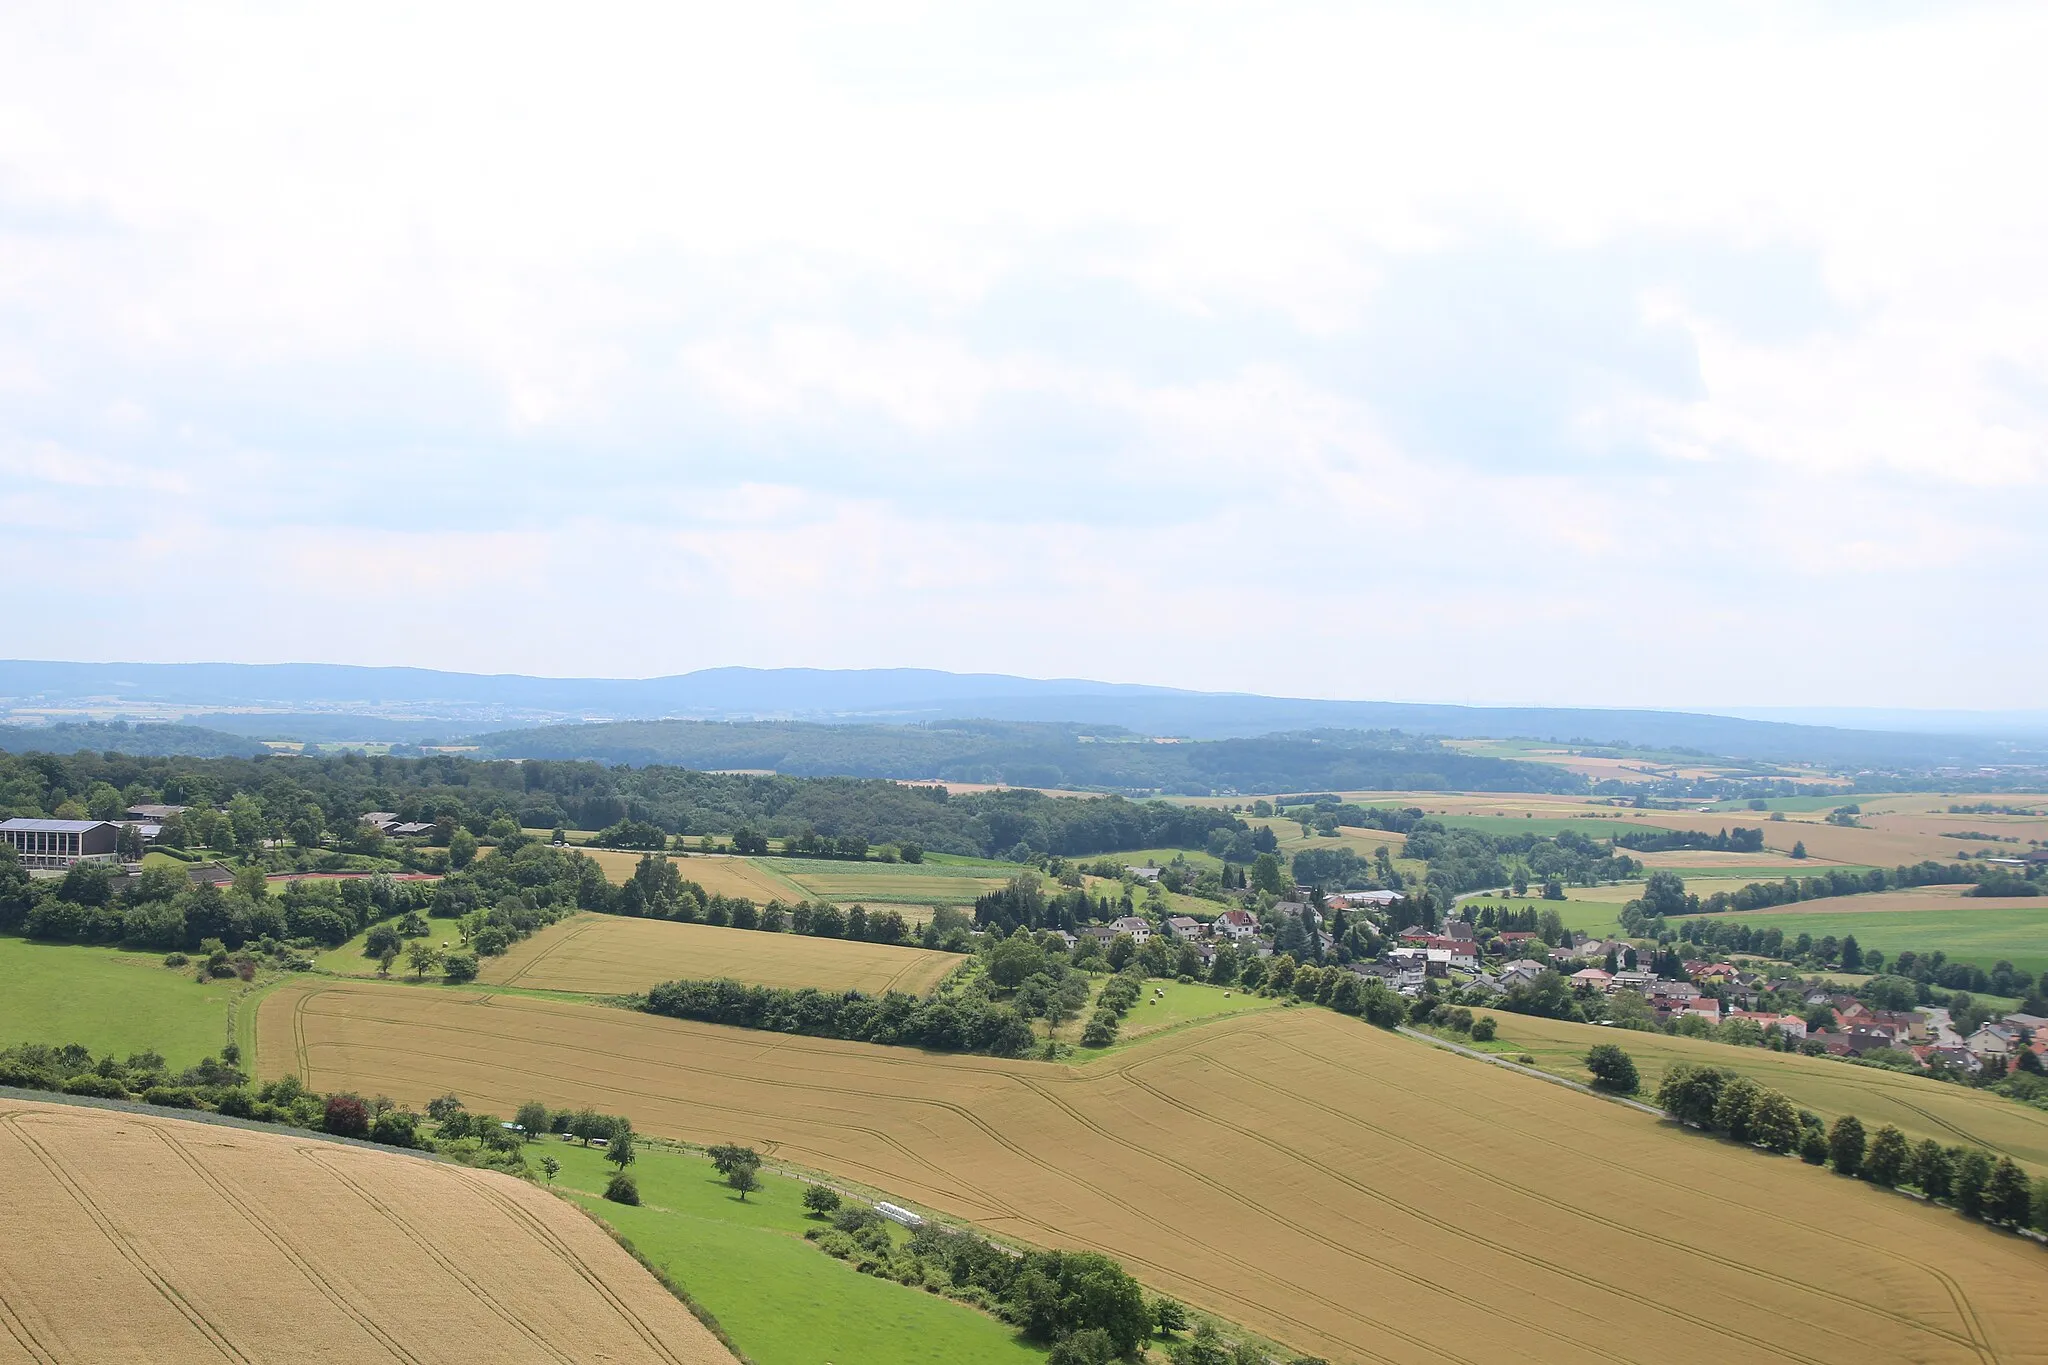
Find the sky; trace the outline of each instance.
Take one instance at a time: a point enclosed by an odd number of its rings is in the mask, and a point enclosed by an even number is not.
[[[2048,577],[2048,199],[2037,138],[2048,121],[2048,6],[1963,4],[1034,4],[64,5],[0,6],[0,572],[9,586],[1,653],[17,658],[343,662],[576,676],[646,676],[720,665],[951,668],[1323,697],[1553,705],[2038,707],[2048,642],[2031,609]]]

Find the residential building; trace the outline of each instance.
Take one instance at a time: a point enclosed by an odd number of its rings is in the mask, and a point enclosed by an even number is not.
[[[1217,916],[1212,925],[1212,932],[1220,933],[1236,940],[1243,940],[1255,937],[1259,930],[1259,921],[1251,913],[1242,909],[1230,909]]]
[[[1204,937],[1205,929],[1201,922],[1188,916],[1171,916],[1166,922],[1167,928],[1176,938],[1191,942]]]
[[[108,821],[62,820],[16,817],[0,822],[0,835],[13,847],[24,867],[46,869],[65,869],[79,862],[117,862],[120,827]]]
[[[1589,967],[1573,973],[1569,979],[1574,986],[1589,986],[1604,992],[1609,989],[1613,978],[1603,969]]]
[[[1966,1039],[1965,1046],[1971,1053],[1982,1059],[1996,1059],[2003,1061],[2018,1051],[2018,1030],[2002,1024],[1986,1023]]]
[[[1143,945],[1152,936],[1153,928],[1149,920],[1137,916],[1126,916],[1113,921],[1110,928],[1118,934],[1129,935],[1136,944]]]
[[[1499,976],[1502,985],[1510,987],[1516,984],[1530,983],[1537,979],[1545,969],[1544,964],[1525,960],[1518,960],[1506,964],[1501,968]]]

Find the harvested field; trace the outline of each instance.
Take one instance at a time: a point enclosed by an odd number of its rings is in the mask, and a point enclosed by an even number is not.
[[[698,883],[707,893],[747,899],[763,904],[775,900],[794,902],[808,898],[805,889],[767,869],[753,859],[726,855],[694,855],[672,859],[684,880]],[[643,854],[618,850],[579,849],[598,863],[613,884],[621,884],[631,877]]]
[[[1396,1037],[1322,1009],[1275,1009],[1192,1026],[1080,1066],[956,1056],[732,1030],[541,998],[356,983],[291,982],[263,1004],[262,1072],[295,1071],[312,1086],[386,1093],[416,1103],[448,1089],[500,1113],[528,1097],[628,1113],[643,1130],[704,1142],[742,1140],[1038,1245],[1098,1248],[1122,1258],[1147,1284],[1332,1360],[1396,1362],[1607,1361],[1689,1365],[1728,1361],[1973,1363],[2035,1359],[2048,1328],[2040,1248],[1883,1191],[1682,1132],[1652,1117]]]
[[[700,924],[581,913],[542,931],[486,965],[481,979],[489,983],[594,994],[636,993],[667,980],[726,978],[765,986],[879,993],[887,989],[923,995],[965,960],[961,956],[918,948],[752,931]]]
[[[1635,1059],[1646,1091],[1652,1091],[1671,1064],[1689,1062],[1738,1071],[1830,1119],[1844,1113],[1855,1113],[1869,1129],[1890,1122],[1915,1138],[1932,1137],[1946,1144],[1976,1145],[2011,1156],[2039,1173],[2048,1175],[2048,1113],[1985,1091],[1874,1067],[1660,1034],[1629,1032],[1502,1012],[1494,1012],[1500,1039],[1533,1056],[1542,1069],[1580,1081],[1588,1079],[1580,1061],[1593,1043],[1614,1042]]]
[[[531,1185],[504,1175],[313,1139],[106,1110],[0,1100],[0,1359],[102,1365],[141,1362],[395,1361],[416,1363],[596,1360],[701,1365],[734,1360],[709,1331],[583,1213]]]

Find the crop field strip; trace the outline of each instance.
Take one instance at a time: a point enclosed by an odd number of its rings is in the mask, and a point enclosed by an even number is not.
[[[633,1114],[643,1129],[698,1141],[747,1140],[1039,1245],[1096,1247],[1121,1257],[1151,1284],[1302,1347],[1338,1358],[1386,1360],[1603,1359],[2007,1360],[2041,1336],[2048,1314],[2022,1287],[2041,1272],[2037,1249],[1801,1167],[1666,1130],[1649,1118],[1394,1038],[1322,1010],[1271,1010],[1184,1029],[1080,1067],[931,1054],[714,1028],[537,999],[407,991],[369,985],[294,985],[264,1006],[265,1074],[297,1062],[312,1085],[376,1089],[414,1100],[452,1088],[480,1105],[587,1102]],[[302,1041],[286,1050],[269,1041],[297,1030]]]
[[[1891,1122],[1916,1139],[1932,1137],[1946,1144],[1976,1145],[2011,1157],[2039,1173],[2048,1174],[2048,1113],[1987,1092],[1881,1068],[1660,1034],[1634,1033],[1496,1011],[1501,1041],[1535,1056],[1541,1069],[1583,1080],[1579,1059],[1594,1042],[1615,1041],[1631,1053],[1650,1090],[1673,1063],[1690,1062],[1737,1071],[1827,1118],[1853,1112],[1870,1128]]]
[[[514,1360],[605,1360],[704,1365],[733,1359],[703,1326],[580,1212],[531,1186],[493,1173],[314,1140],[99,1109],[8,1101],[0,1115],[0,1357],[45,1362],[398,1361],[413,1365]]]
[[[700,924],[585,914],[576,916],[541,931],[489,964],[482,979],[491,984],[594,994],[638,993],[666,980],[729,978],[749,984],[791,988],[812,987],[833,992],[856,989],[875,995],[889,989],[922,996],[965,961],[961,956],[918,948],[752,931]]]

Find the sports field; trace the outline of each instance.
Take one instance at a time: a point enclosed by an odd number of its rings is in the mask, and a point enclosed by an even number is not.
[[[593,994],[637,993],[666,980],[726,978],[765,986],[879,993],[888,990],[923,995],[966,960],[960,955],[908,947],[585,913],[550,926],[487,963],[480,978],[487,983]]]
[[[220,1051],[225,1041],[229,1002],[245,988],[239,979],[198,983],[191,970],[165,968],[162,954],[134,952],[99,946],[39,943],[0,935],[0,1047],[29,1042],[83,1045],[97,1053],[114,1052],[122,1055],[154,1049],[180,1070]]]
[[[349,982],[292,982],[266,999],[260,1032],[264,1075],[295,1071],[312,1086],[386,1093],[416,1103],[448,1089],[500,1113],[528,1097],[629,1113],[643,1130],[705,1142],[740,1140],[1039,1245],[1098,1248],[1121,1258],[1148,1284],[1307,1351],[1345,1362],[1611,1361],[1972,1362],[2027,1359],[2048,1333],[2040,1248],[1873,1188],[1680,1132],[1652,1117],[1405,1040],[1319,1008],[1275,1009],[1183,1029],[1083,1066],[998,1060],[731,1030],[551,999]]]
[[[556,1197],[509,1176],[306,1138],[88,1108],[10,1101],[0,1103],[0,1227],[0,1360],[108,1365],[198,1362],[397,1361],[411,1365],[586,1360],[708,1365],[734,1358],[687,1310],[585,1216]]]
[[[1617,1043],[1636,1061],[1646,1091],[1652,1091],[1667,1069],[1682,1060],[1737,1071],[1787,1095],[1794,1103],[1829,1118],[1853,1112],[1871,1129],[1888,1122],[1917,1138],[1932,1137],[1946,1144],[1978,1145],[2010,1156],[2048,1176],[2048,1113],[1984,1091],[1874,1067],[1661,1034],[1619,1030],[1488,1010],[1497,1021],[1499,1038],[1509,1052],[1533,1054],[1537,1067],[1571,1079],[1585,1081],[1583,1055],[1596,1043]]]

